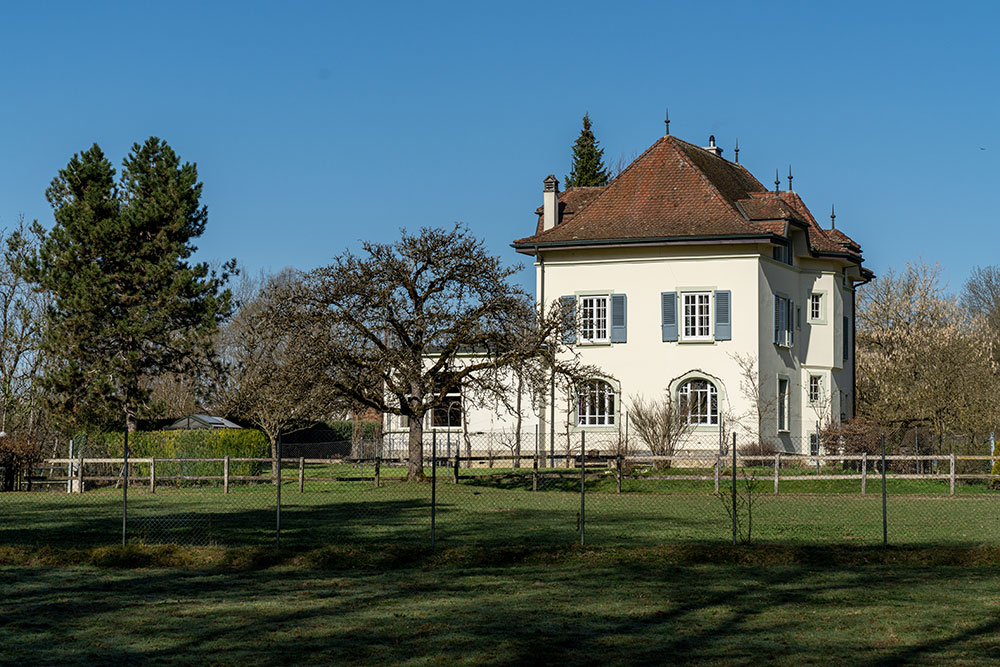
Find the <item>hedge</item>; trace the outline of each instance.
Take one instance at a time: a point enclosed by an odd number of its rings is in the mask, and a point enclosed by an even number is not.
[[[233,458],[257,458],[269,456],[269,442],[262,432],[250,429],[219,429],[215,430],[179,430],[134,432],[129,435],[129,453],[132,458],[221,458],[227,455]],[[115,458],[122,456],[124,449],[124,432],[108,432],[97,434],[80,434],[76,436],[76,456]],[[217,462],[157,462],[157,476],[209,476],[222,474],[222,464]],[[230,463],[230,475],[259,475],[264,466],[261,462]],[[137,464],[134,470],[137,475],[148,476],[148,464]]]

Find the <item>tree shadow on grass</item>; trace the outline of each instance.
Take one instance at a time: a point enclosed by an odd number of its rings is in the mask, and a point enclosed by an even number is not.
[[[7,593],[0,611],[0,644],[5,646],[5,659],[38,663],[150,661],[225,664],[365,662],[572,663],[624,662],[735,663],[780,662],[793,664],[842,661],[900,664],[929,658],[986,661],[995,656],[998,619],[969,600],[975,590],[997,591],[991,571],[872,568],[835,569],[621,564],[613,568],[533,566],[468,570],[404,568],[385,573],[332,574],[306,571],[269,571],[246,573],[163,571],[135,572],[0,570],[0,584]],[[927,638],[925,625],[938,629],[933,640]]]

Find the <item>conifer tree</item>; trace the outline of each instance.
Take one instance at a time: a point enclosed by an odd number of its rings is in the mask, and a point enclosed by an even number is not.
[[[573,147],[573,159],[571,173],[565,179],[565,187],[603,186],[608,183],[610,176],[603,162],[603,149],[599,148],[597,139],[591,129],[591,121],[588,113],[582,118],[583,128]]]
[[[204,263],[191,263],[192,240],[203,233],[208,211],[200,204],[201,188],[195,164],[183,163],[166,142],[152,136],[142,144],[136,143],[124,161],[120,181],[116,181],[114,168],[97,145],[73,157],[45,192],[54,212],[55,223],[48,233],[36,222],[32,230],[40,239],[38,252],[17,269],[51,299],[42,345],[51,362],[45,372],[44,383],[58,411],[90,424],[124,419],[128,429],[134,431],[140,410],[149,397],[148,380],[162,374],[189,371],[194,359],[204,359],[219,322],[231,313],[230,293],[224,287],[235,262],[229,262],[219,276]]]

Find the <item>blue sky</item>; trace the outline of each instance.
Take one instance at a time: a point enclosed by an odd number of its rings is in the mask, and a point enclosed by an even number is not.
[[[766,185],[792,165],[795,188],[823,222],[835,202],[838,226],[861,243],[875,272],[914,258],[941,263],[951,287],[959,287],[972,266],[999,263],[1000,218],[995,200],[1000,178],[998,3],[869,2],[429,3],[10,3],[0,22],[0,227],[12,224],[20,214],[48,225],[52,218],[43,190],[73,154],[97,142],[118,165],[133,142],[157,134],[198,167],[210,216],[198,257],[215,262],[234,256],[251,271],[315,267],[363,239],[392,241],[398,229],[466,222],[494,251],[516,263],[509,241],[531,233],[545,174],[568,174],[570,148],[588,111],[609,162],[642,151],[663,133],[663,107],[669,104],[672,134],[703,145],[713,133],[728,158],[738,137],[741,161]]]

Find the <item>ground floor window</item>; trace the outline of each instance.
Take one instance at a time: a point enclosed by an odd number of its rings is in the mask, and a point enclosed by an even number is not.
[[[716,387],[709,381],[702,379],[694,379],[686,382],[678,388],[678,396],[681,413],[687,424],[692,425],[718,425],[718,396]]]
[[[778,431],[789,431],[788,421],[789,403],[789,381],[781,377],[778,381],[777,410],[777,425]]]
[[[592,380],[582,384],[578,390],[578,426],[615,425],[616,396],[613,388],[608,382],[601,380]]]
[[[440,392],[444,387],[448,391],[444,396],[444,400],[432,410],[432,426],[440,428],[461,427],[463,415],[461,384],[452,384],[450,378],[446,378],[437,384],[435,391]]]

